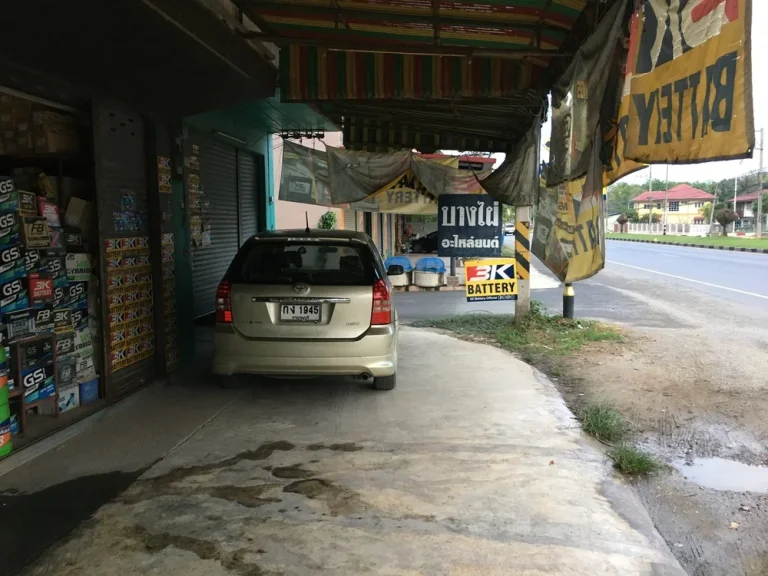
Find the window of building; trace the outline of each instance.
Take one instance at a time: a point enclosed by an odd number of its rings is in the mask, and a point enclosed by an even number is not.
[[[662,203],[661,202],[657,202],[656,204],[656,208],[659,209],[663,208],[662,207]]]
[[[643,209],[648,210],[651,208],[651,204],[644,204],[643,207]]]
[[[669,211],[674,212],[678,212],[680,209],[680,202],[678,201],[673,201],[669,202]]]
[[[698,225],[705,224],[705,222],[703,218],[695,218],[693,222]]]
[[[695,202],[694,205],[695,208],[702,208],[704,204],[704,202]]]

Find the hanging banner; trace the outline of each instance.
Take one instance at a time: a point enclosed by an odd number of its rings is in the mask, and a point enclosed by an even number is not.
[[[751,31],[751,0],[704,0],[684,2],[670,2],[666,0],[647,0],[643,3],[638,32],[630,49],[630,66],[632,73],[626,148],[626,157],[639,162],[654,163],[692,163],[751,157],[754,144],[750,35]]]
[[[462,194],[446,194],[438,197],[438,255],[442,257],[497,257],[501,255],[502,234],[501,207],[499,202],[486,195]]]
[[[604,219],[604,200],[602,182],[602,166],[599,160],[599,152],[596,146],[592,153],[592,161],[587,177],[548,188],[542,187],[540,191],[531,250],[562,282],[572,282],[588,278],[596,274],[605,266]]]
[[[326,152],[306,147],[284,140],[283,145],[283,156],[279,195],[279,199],[289,201],[316,205],[329,206],[333,205],[329,188],[328,166]]]
[[[550,162],[546,183],[550,187],[585,176],[590,166],[591,151],[595,147],[602,147],[602,140],[595,140],[596,129],[600,123],[604,97],[607,91],[617,88],[618,78],[613,76],[615,58],[619,45],[625,2],[616,2],[579,49],[566,71],[552,89],[552,124],[550,144]],[[613,80],[617,87],[609,86],[609,80]]]
[[[409,169],[369,198],[351,205],[354,209],[404,214],[437,214],[437,196],[428,190],[415,174],[413,170]],[[441,166],[446,166],[458,169],[459,156],[426,160]]]

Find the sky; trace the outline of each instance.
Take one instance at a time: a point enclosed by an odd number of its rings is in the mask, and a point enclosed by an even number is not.
[[[768,0],[756,0],[751,3],[753,8],[752,29],[752,74],[755,129],[765,128],[767,142],[768,140],[768,63],[762,58],[768,58]],[[669,181],[691,182],[713,180],[717,181],[734,177],[743,173],[759,169],[759,150],[755,149],[754,158],[737,161],[717,162],[689,165],[669,165]],[[648,182],[649,170],[645,169],[628,176],[620,181],[631,183]],[[666,175],[666,165],[653,165],[651,169],[653,178],[663,179]],[[542,142],[548,142],[550,133],[550,120],[542,126]],[[504,154],[493,154],[497,159],[496,168],[504,158]],[[549,153],[542,148],[542,159],[546,161]],[[756,148],[759,147],[759,135],[756,135]],[[764,162],[768,166],[768,151]]]

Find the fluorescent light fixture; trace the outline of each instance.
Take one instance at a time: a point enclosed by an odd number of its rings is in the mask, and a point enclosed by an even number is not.
[[[219,136],[226,138],[244,145],[248,144],[245,140],[239,138],[221,131],[215,130],[213,130],[213,133]]]

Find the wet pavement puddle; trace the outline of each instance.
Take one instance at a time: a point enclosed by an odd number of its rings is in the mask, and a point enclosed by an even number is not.
[[[731,460],[720,458],[704,458],[702,459],[694,459],[691,464],[681,460],[675,463],[676,469],[688,480],[704,487],[716,490],[727,491],[768,493],[768,466],[754,466]]]

